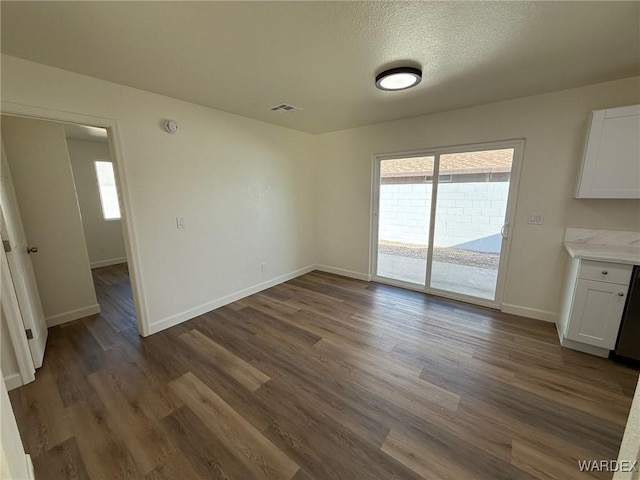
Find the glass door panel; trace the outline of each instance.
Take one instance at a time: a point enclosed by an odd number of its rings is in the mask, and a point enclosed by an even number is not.
[[[377,265],[376,276],[424,286],[426,281],[427,261],[428,251],[434,166],[435,160],[433,156],[380,160],[378,219]]]
[[[431,269],[429,287],[440,290],[495,301],[500,258],[504,243],[502,229],[505,224],[514,148],[441,154],[439,158],[439,168]]]

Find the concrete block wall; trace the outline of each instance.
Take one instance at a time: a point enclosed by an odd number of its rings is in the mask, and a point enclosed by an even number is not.
[[[499,234],[504,221],[506,210],[509,182],[470,182],[468,183],[443,183],[439,184],[436,218],[435,241],[436,246],[451,247]],[[427,244],[431,203],[432,184],[421,184],[385,184],[381,186],[380,197],[379,239],[389,241],[416,244]]]

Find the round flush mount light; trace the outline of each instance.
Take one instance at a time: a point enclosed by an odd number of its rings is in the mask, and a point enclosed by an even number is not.
[[[389,91],[394,91],[407,89],[416,86],[421,82],[422,73],[420,69],[412,67],[399,67],[386,70],[377,75],[375,83],[378,89]]]

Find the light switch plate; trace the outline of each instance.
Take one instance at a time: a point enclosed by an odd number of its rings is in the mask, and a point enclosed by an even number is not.
[[[178,229],[180,229],[185,228],[185,218],[183,217],[176,217],[176,225]]]
[[[529,224],[536,225],[542,225],[543,223],[544,215],[541,213],[530,213],[528,217],[527,223]]]

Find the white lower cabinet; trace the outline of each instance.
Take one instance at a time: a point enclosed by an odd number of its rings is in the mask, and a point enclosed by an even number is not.
[[[579,279],[576,285],[572,313],[570,318],[566,337],[571,340],[611,350],[614,348],[624,308],[627,287],[623,285]]]
[[[616,264],[586,260],[572,259],[569,266],[558,327],[561,343],[565,346],[605,356],[608,350],[614,349],[627,295],[632,269],[631,265]],[[580,345],[595,347],[603,350],[583,349]]]

